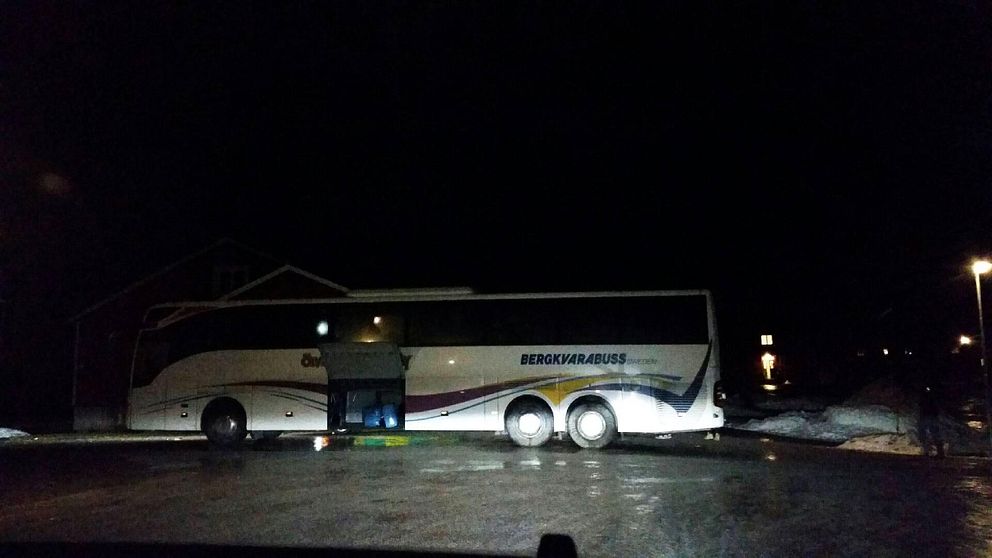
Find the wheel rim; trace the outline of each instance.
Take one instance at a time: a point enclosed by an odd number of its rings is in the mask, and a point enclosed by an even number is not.
[[[535,413],[525,413],[518,418],[518,428],[523,435],[527,437],[534,437],[540,432],[542,425],[541,418]]]
[[[233,435],[237,431],[238,425],[237,420],[230,416],[219,417],[219,420],[215,423],[217,432],[222,435],[227,436]]]
[[[580,434],[585,438],[589,440],[595,440],[601,438],[604,434],[606,430],[606,422],[604,417],[598,412],[587,411],[580,415],[577,422],[577,426]]]

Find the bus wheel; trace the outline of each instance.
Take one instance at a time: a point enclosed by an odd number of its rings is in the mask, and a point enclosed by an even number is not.
[[[506,429],[513,441],[520,446],[529,447],[541,446],[549,440],[553,434],[554,427],[552,414],[549,408],[544,404],[535,400],[524,400],[512,405],[506,414],[505,423]]]
[[[615,439],[617,432],[616,420],[612,412],[605,405],[598,403],[583,403],[573,409],[568,416],[568,432],[573,441],[582,448],[589,448],[596,449],[604,447]]]
[[[231,399],[219,399],[210,403],[203,413],[202,428],[209,441],[220,446],[234,446],[240,443],[247,436],[246,421],[246,415],[242,407],[235,401]]]

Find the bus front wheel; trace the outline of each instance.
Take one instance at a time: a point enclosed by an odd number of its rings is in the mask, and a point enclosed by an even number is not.
[[[520,446],[529,447],[541,446],[549,440],[553,434],[554,427],[552,414],[549,408],[542,402],[531,400],[525,400],[513,404],[506,414],[505,424],[507,432],[513,441]]]
[[[597,449],[604,447],[613,441],[617,433],[616,419],[610,409],[599,403],[583,403],[573,409],[569,415],[567,423],[569,435],[576,444],[583,448]]]
[[[202,428],[209,441],[217,445],[228,447],[237,445],[244,440],[247,434],[246,421],[246,415],[242,407],[236,401],[227,399],[211,401],[203,413]]]

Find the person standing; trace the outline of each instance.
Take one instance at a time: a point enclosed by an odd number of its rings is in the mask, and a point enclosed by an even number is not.
[[[936,457],[943,458],[944,454],[943,441],[940,432],[939,417],[940,411],[936,392],[932,383],[925,383],[920,391],[919,410],[919,435],[922,455],[929,456],[931,447],[936,447]]]

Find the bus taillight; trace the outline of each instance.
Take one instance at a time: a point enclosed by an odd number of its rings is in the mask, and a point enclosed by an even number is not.
[[[714,383],[714,388],[713,401],[715,406],[722,408],[727,399],[727,396],[723,389],[722,385],[722,381],[718,381]]]

